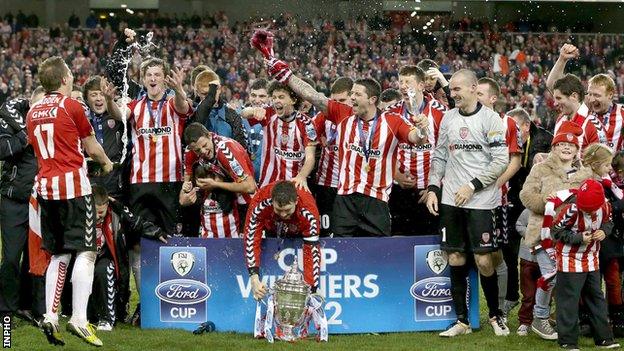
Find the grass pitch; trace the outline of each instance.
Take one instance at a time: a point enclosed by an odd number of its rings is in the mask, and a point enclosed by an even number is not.
[[[294,344],[282,342],[270,344],[265,340],[254,340],[251,334],[223,333],[210,333],[197,336],[188,331],[178,330],[145,330],[119,323],[112,332],[97,332],[104,344],[101,350],[132,351],[178,350],[182,351],[203,350],[233,350],[237,351],[256,350],[346,350],[350,351],[369,350],[428,350],[487,351],[502,350],[506,351],[559,350],[557,343],[543,340],[531,333],[526,337],[520,337],[515,334],[518,325],[516,309],[512,312],[509,322],[511,333],[510,337],[496,337],[485,318],[487,314],[484,309],[485,302],[481,296],[482,304],[481,319],[482,330],[473,330],[473,334],[444,340],[432,332],[392,333],[377,335],[364,334],[346,335],[329,335],[329,343],[318,343],[312,339],[300,341]],[[55,347],[49,344],[41,331],[23,322],[17,321],[12,333],[12,350],[85,350],[96,349],[64,330],[67,320],[61,318],[61,326],[66,343],[66,347]],[[580,338],[580,348],[594,348],[593,340],[586,338]]]

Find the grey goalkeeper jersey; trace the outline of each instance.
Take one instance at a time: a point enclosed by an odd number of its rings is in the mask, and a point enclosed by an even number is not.
[[[432,163],[429,178],[429,185],[442,186],[442,196],[441,203],[446,205],[455,206],[455,194],[461,186],[468,183],[476,178],[482,185],[482,189],[477,188],[470,200],[462,207],[472,209],[495,209],[499,203],[500,191],[495,184],[496,180],[505,170],[509,161],[508,149],[505,139],[506,128],[498,114],[489,108],[478,104],[475,112],[470,115],[462,115],[457,107],[445,113],[440,126],[438,141],[432,156]]]

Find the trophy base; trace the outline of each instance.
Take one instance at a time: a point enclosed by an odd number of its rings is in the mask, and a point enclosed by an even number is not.
[[[294,333],[293,329],[295,329],[291,326],[280,326],[276,332],[276,337],[279,339],[283,341],[292,342],[296,341],[298,338]]]

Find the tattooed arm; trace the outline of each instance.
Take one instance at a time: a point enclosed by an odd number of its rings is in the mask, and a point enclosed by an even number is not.
[[[288,84],[291,89],[304,100],[309,102],[321,111],[325,113],[327,112],[328,104],[329,99],[323,94],[317,91],[310,85],[298,77],[292,75],[288,81]]]

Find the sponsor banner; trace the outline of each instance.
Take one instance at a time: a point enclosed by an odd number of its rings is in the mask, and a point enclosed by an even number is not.
[[[320,292],[326,299],[325,309],[330,333],[358,333],[443,330],[455,321],[450,290],[449,268],[446,256],[439,248],[437,235],[415,237],[323,239]],[[143,328],[177,328],[193,330],[202,322],[209,320],[215,323],[217,331],[253,332],[256,303],[251,296],[251,289],[243,253],[243,244],[240,239],[171,238],[167,245],[152,240],[142,240],[141,322]],[[300,270],[303,266],[301,240],[264,239],[260,279],[272,286],[296,256]],[[469,288],[469,318],[473,328],[479,328],[479,312],[476,273],[471,271]]]

